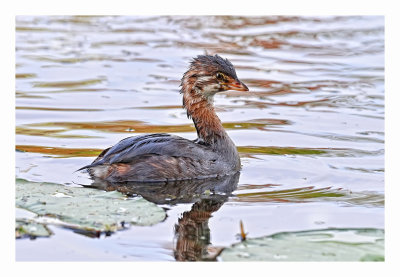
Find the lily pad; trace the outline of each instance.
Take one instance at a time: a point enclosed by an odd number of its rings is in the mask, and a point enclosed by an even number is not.
[[[284,232],[258,238],[251,238],[239,243],[233,245],[229,248],[224,249],[218,259],[221,261],[384,261],[384,230],[380,229],[324,229],[322,230],[316,230],[297,232]]]
[[[33,220],[18,219],[16,220],[15,233],[15,237],[18,238],[31,237],[29,238],[44,237],[48,237],[53,234],[52,233],[47,227],[46,225],[39,223],[34,222]]]
[[[57,223],[71,228],[92,231],[115,231],[124,228],[125,224],[147,226],[155,224],[164,220],[166,216],[165,211],[160,207],[140,197],[129,198],[117,191],[107,192],[90,188],[72,187],[51,183],[44,183],[32,182],[21,179],[16,179],[16,206],[33,212],[40,216],[52,217],[58,219]]]

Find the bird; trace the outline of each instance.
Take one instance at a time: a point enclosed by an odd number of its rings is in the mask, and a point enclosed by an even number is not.
[[[230,61],[217,55],[199,55],[190,62],[188,70],[184,73],[180,84],[183,103],[183,107],[186,111],[188,119],[192,119],[197,132],[197,137],[194,141],[166,133],[159,133],[127,137],[113,146],[102,151],[92,163],[77,170],[86,170],[92,179],[114,183],[127,182],[170,182],[197,179],[216,178],[228,175],[232,175],[241,170],[240,158],[234,143],[228,135],[216,113],[213,103],[215,93],[231,90],[242,91],[249,91],[248,87],[238,78],[234,67]]]

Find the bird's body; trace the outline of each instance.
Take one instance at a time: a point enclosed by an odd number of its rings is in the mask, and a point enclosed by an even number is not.
[[[233,174],[240,170],[240,159],[234,144],[227,134],[215,112],[213,105],[213,97],[217,92],[231,89],[244,91],[248,90],[246,86],[238,80],[233,66],[229,61],[218,56],[199,56],[193,60],[189,69],[183,76],[182,81],[183,106],[187,111],[188,117],[192,118],[199,137],[193,141],[173,135],[163,133],[129,137],[122,140],[111,148],[106,149],[90,164],[80,169],[87,169],[92,178],[115,182],[136,181],[140,182],[171,181],[207,178]]]

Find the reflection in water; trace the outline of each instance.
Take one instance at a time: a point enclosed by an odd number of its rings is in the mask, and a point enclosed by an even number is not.
[[[177,261],[189,261],[214,260],[219,253],[210,251],[210,229],[207,222],[214,212],[218,210],[228,199],[237,187],[239,179],[240,171],[232,175],[207,179],[173,182],[164,183],[160,182],[156,183],[146,183],[132,182],[112,183],[101,180],[94,180],[91,186],[109,191],[116,190],[131,196],[140,195],[145,199],[156,204],[166,204],[173,205],[181,203],[186,203],[195,202],[192,206],[190,211],[184,212],[175,227],[175,241],[174,256]]]
[[[227,199],[227,197],[211,197],[209,198],[203,199],[193,204],[190,211],[186,211],[178,221],[178,224],[175,225],[175,234],[176,242],[174,252],[175,259],[178,261],[189,261],[210,260],[214,260],[218,252],[211,254],[208,249],[210,242],[210,229],[208,225],[208,222],[213,213],[221,207]]]
[[[206,197],[229,197],[236,188],[239,180],[240,172],[238,172],[233,175],[229,175],[215,178],[197,179],[186,181],[162,182],[123,182],[113,183],[98,179],[93,180],[93,183],[89,186],[109,191],[116,190],[129,196],[133,196],[140,195],[145,199],[156,204],[166,204],[173,205],[181,203],[189,203],[198,201]]]

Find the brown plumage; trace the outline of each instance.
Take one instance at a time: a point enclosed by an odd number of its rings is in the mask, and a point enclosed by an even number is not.
[[[112,147],[105,150],[95,159],[93,163],[80,169],[87,169],[91,177],[112,182],[138,181],[142,182],[169,181],[207,178],[233,174],[240,170],[240,160],[235,146],[224,129],[213,107],[213,97],[217,92],[229,90],[247,91],[248,89],[237,77],[234,67],[229,61],[218,56],[201,55],[193,59],[188,70],[184,74],[181,84],[181,92],[183,96],[183,106],[187,111],[188,117],[192,119],[199,137],[194,141],[167,134],[155,134],[131,137],[124,139]]]

